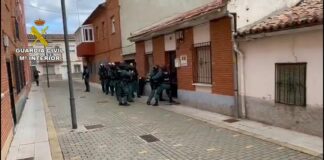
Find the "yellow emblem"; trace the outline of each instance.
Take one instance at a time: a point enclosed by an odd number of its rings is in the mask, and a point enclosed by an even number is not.
[[[47,26],[40,31],[42,32],[39,32],[35,26],[32,26],[31,29],[31,34],[36,37],[35,41],[32,44],[33,47],[38,41],[46,47],[48,46],[48,42],[47,41],[43,36],[45,34],[46,34],[47,29],[48,31],[48,26]],[[37,26],[41,26],[45,24],[45,21],[40,19],[38,20],[36,20],[35,23]]]

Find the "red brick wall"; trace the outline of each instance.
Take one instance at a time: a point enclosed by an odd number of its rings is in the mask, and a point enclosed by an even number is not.
[[[159,65],[160,67],[166,64],[165,54],[164,37],[165,36],[161,36],[153,38],[153,60],[155,65]]]
[[[136,66],[139,76],[144,77],[146,76],[147,66],[145,59],[145,42],[143,41],[139,41],[141,42],[136,42],[136,49],[135,60],[137,64]]]
[[[11,111],[10,99],[9,94],[9,86],[7,74],[7,70],[5,57],[3,43],[1,43],[1,93],[4,93],[5,95],[3,99],[1,101],[1,151],[3,147],[3,146],[7,139],[9,133],[13,128],[13,121]]]
[[[85,56],[92,56],[96,54],[93,52],[95,49],[95,43],[81,43],[81,44],[77,46],[77,56],[81,57],[83,56],[87,57]]]
[[[233,96],[233,88],[234,90],[233,81],[233,50],[231,38],[231,23],[230,18],[223,18],[217,20],[211,21],[210,25],[211,33],[212,61],[213,59],[212,70],[212,79],[213,83],[212,92],[217,94]]]
[[[192,64],[193,52],[193,29],[191,28],[184,30],[184,41],[182,42],[177,42],[177,48],[176,52],[177,58],[180,58],[181,55],[187,55],[187,60],[188,66],[185,66],[178,68],[177,72],[178,80],[178,87],[179,89],[188,90],[195,90],[195,87],[192,85],[193,81],[193,68]]]
[[[121,62],[123,59],[121,55],[122,51],[121,46],[121,39],[120,18],[119,9],[120,9],[118,0],[111,0],[107,2],[105,10],[101,12],[91,21],[88,23],[93,24],[95,37],[95,56],[89,58],[89,65],[97,64],[97,66],[102,62]],[[91,81],[95,82],[99,82],[99,77],[96,73],[92,73],[90,79]],[[112,16],[115,20],[115,33],[112,33]],[[104,30],[103,27],[102,22],[104,22]],[[98,68],[96,68],[96,72],[97,72]],[[95,29],[98,28],[98,31]]]
[[[23,0],[19,1],[21,3],[17,5],[16,1],[6,0],[1,2],[1,39],[5,33],[9,38],[9,47],[5,49],[1,40],[1,44],[1,93],[4,93],[4,97],[1,101],[1,152],[6,154],[7,150],[5,150],[4,145],[8,140],[9,134],[13,128],[13,120],[11,110],[11,106],[9,88],[9,84],[6,63],[7,58],[11,64],[11,68],[12,80],[14,86],[16,86],[15,81],[16,77],[15,76],[15,72],[13,61],[13,57],[16,48],[20,47],[20,48],[28,46],[26,30],[25,24],[25,20]],[[30,89],[30,84],[31,76],[30,65],[28,59],[24,63],[25,78],[27,86],[25,86],[23,90],[18,95],[15,89],[14,92],[15,100],[18,100],[22,93],[28,93]],[[14,20],[13,16],[16,16],[19,24],[19,30],[20,40],[15,39]],[[20,4],[23,12],[16,12],[16,7],[19,7]]]

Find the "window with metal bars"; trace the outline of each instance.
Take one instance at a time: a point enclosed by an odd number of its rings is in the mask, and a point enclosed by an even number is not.
[[[15,75],[16,87],[17,93],[20,93],[22,89],[23,89],[26,84],[25,74],[24,67],[24,61],[19,60],[19,59],[15,54],[14,57],[14,65]]]
[[[212,70],[211,49],[210,42],[206,42],[204,43],[200,43],[194,44],[195,52],[193,59],[194,67],[194,83],[200,83],[211,84],[212,80]]]
[[[306,106],[306,63],[278,63],[274,66],[276,67],[276,72],[275,77],[276,81],[275,86],[276,91],[275,92],[275,99],[276,103],[280,103],[290,105],[302,106]]]
[[[20,39],[19,26],[19,24],[16,18],[15,20],[15,36],[19,41]]]

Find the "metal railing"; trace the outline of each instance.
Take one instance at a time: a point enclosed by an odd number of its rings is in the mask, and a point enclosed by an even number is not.
[[[193,56],[194,78],[194,83],[200,83],[211,84],[212,82],[212,64],[211,47],[210,42],[206,42],[204,43],[198,43],[193,45],[195,52]]]
[[[276,103],[280,103],[289,105],[306,106],[306,63],[277,63],[276,66],[276,76],[275,74],[276,83],[275,87],[276,91],[275,99]]]

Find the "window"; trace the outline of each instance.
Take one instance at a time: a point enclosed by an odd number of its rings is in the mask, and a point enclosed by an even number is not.
[[[104,40],[105,37],[105,22],[103,20],[102,25],[102,36]]]
[[[89,31],[89,41],[93,41],[93,34],[92,31],[93,33],[92,29],[88,29]]]
[[[54,65],[48,65],[48,74],[51,75],[55,75],[55,69]],[[43,66],[43,71],[45,71],[44,73],[46,74],[46,65]]]
[[[145,61],[147,68],[146,72],[147,70],[147,73],[150,73],[152,71],[154,63],[153,62],[153,55],[151,54],[147,54],[145,55],[146,61],[146,63]]]
[[[92,42],[94,40],[93,37],[93,29],[89,27],[85,27],[84,29],[83,27],[83,36],[84,42]]]
[[[22,89],[26,84],[25,74],[24,67],[24,61],[19,60],[17,56],[15,54],[14,56],[14,66],[15,78],[17,93],[21,93],[20,92]]]
[[[81,65],[77,64],[75,64],[74,67],[74,73],[80,73],[81,71]]]
[[[19,30],[19,24],[16,18],[15,20],[15,37],[19,40],[20,39]]]
[[[96,40],[99,40],[99,34],[98,29],[99,31],[98,26],[96,26],[95,29],[95,34],[96,38],[95,36]]]
[[[275,76],[276,81],[275,86],[276,91],[275,92],[275,99],[276,103],[280,103],[289,105],[306,106],[306,63],[283,63],[279,64],[276,64],[276,72]]]
[[[115,27],[115,21],[114,17],[111,18],[112,28],[112,33],[115,33],[116,29],[115,31],[116,28]]]
[[[206,42],[204,43],[200,43],[194,44],[194,47],[196,52],[194,55],[194,82],[196,83],[200,83],[211,84],[212,80],[212,72],[211,55],[211,51],[210,42]]]

